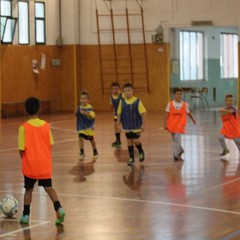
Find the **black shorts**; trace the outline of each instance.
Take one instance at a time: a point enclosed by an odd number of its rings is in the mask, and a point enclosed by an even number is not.
[[[94,139],[94,137],[92,136],[86,135],[82,133],[79,133],[79,138],[82,138],[86,140],[90,140],[90,141]]]
[[[126,132],[125,135],[127,139],[136,139],[140,138],[141,132]]]
[[[29,178],[25,176],[24,177],[24,188],[28,189],[33,188],[37,180],[38,182],[38,186],[47,187],[51,187],[52,185],[52,180],[51,178],[47,179],[35,179]]]

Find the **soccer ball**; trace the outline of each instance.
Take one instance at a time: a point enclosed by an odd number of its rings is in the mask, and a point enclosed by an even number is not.
[[[5,197],[1,200],[0,204],[0,208],[5,216],[10,217],[14,215],[18,212],[19,208],[19,204],[17,200],[13,197]]]

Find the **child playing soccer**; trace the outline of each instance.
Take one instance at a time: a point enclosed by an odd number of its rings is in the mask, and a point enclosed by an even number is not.
[[[53,144],[53,138],[50,129],[50,124],[38,118],[39,113],[40,109],[40,103],[38,99],[34,97],[29,97],[25,102],[25,110],[29,117],[29,120],[21,125],[19,128],[18,137],[18,147],[19,151],[22,161],[22,172],[24,176],[24,185],[25,189],[24,200],[24,207],[23,214],[20,218],[20,223],[27,224],[29,223],[30,207],[32,199],[32,194],[34,186],[37,181],[39,186],[43,186],[53,203],[57,218],[55,223],[60,224],[64,221],[65,213],[58,199],[57,193],[52,186],[52,170],[51,147]]]
[[[76,112],[76,125],[79,137],[80,156],[79,158],[80,160],[84,160],[85,156],[84,149],[84,139],[89,140],[92,146],[93,150],[93,160],[95,160],[98,158],[98,154],[95,141],[94,138],[94,130],[95,112],[93,111],[93,107],[88,103],[89,99],[89,93],[86,91],[82,91],[80,94],[80,104],[77,109]]]
[[[229,94],[225,96],[225,105],[226,106],[221,109],[220,110],[222,122],[222,127],[220,132],[219,139],[223,152],[219,155],[222,157],[226,157],[229,153],[225,140],[225,138],[232,139],[235,143],[239,151],[240,151],[240,128],[239,115],[236,109],[233,105],[234,103],[234,99],[233,95]]]
[[[119,147],[121,146],[120,133],[120,132],[117,125],[117,110],[119,102],[122,98],[122,94],[120,90],[120,86],[119,82],[113,82],[111,85],[111,92],[110,103],[112,107],[113,111],[114,119],[114,128],[116,140],[112,144],[113,147]]]
[[[139,152],[139,159],[142,163],[145,159],[144,153],[140,139],[141,132],[144,131],[146,119],[146,110],[141,101],[141,100],[133,96],[134,91],[131,83],[126,83],[123,87],[123,91],[125,98],[121,99],[119,103],[118,110],[117,109],[118,117],[118,124],[119,130],[121,124],[127,139],[129,156],[130,156],[128,162],[128,166],[132,166],[135,162],[134,155],[134,144]]]
[[[182,102],[182,98],[183,92],[181,88],[174,88],[174,100],[170,101],[167,106],[165,111],[166,111],[164,122],[164,129],[168,130],[171,133],[173,141],[173,153],[174,161],[182,161],[181,156],[184,152],[184,150],[181,144],[181,134],[185,134],[186,120],[186,116],[188,115],[191,119],[194,124],[196,123],[190,111],[187,103],[183,101]]]

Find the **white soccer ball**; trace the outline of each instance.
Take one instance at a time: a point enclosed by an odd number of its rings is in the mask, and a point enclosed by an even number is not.
[[[1,201],[1,203],[0,207],[2,211],[5,216],[10,217],[14,215],[18,212],[19,208],[19,204],[17,200],[13,197],[4,197]]]

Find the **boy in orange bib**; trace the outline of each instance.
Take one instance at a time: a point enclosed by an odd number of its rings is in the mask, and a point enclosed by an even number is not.
[[[173,151],[174,161],[177,161],[182,160],[181,156],[184,152],[184,150],[181,144],[181,134],[185,134],[186,121],[187,115],[189,116],[194,124],[196,123],[190,111],[187,103],[183,101],[182,100],[183,90],[180,88],[174,88],[174,100],[170,101],[167,106],[165,111],[166,111],[164,122],[164,129],[168,130],[171,133],[173,141]]]
[[[234,99],[233,95],[229,94],[225,96],[225,107],[221,109],[220,110],[222,122],[222,127],[220,131],[219,140],[221,145],[223,149],[223,152],[219,155],[222,157],[226,157],[229,153],[225,140],[225,138],[232,139],[235,143],[239,151],[240,151],[240,128],[239,117],[238,113],[236,109],[233,105],[234,101]]]
[[[29,97],[25,102],[25,112],[29,115],[29,119],[19,127],[18,136],[18,147],[19,151],[22,161],[22,172],[24,176],[24,186],[25,190],[24,199],[24,205],[23,214],[20,218],[20,223],[27,224],[29,223],[30,207],[32,199],[32,194],[34,187],[35,183],[38,182],[38,185],[43,187],[46,192],[49,196],[53,203],[57,218],[55,224],[61,224],[64,220],[65,214],[64,210],[61,205],[56,192],[52,186],[52,170],[51,147],[53,143],[53,139],[50,128],[50,124],[38,118],[38,116],[40,109],[40,101],[34,97]]]

